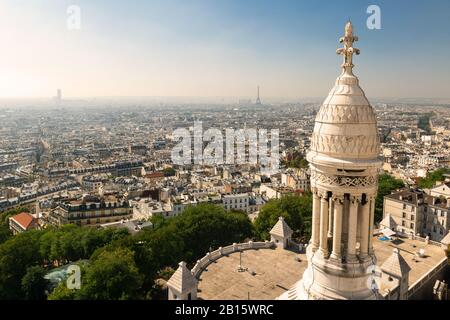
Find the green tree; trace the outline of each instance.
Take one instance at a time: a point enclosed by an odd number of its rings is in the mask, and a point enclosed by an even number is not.
[[[176,270],[174,268],[170,267],[166,267],[158,272],[158,277],[163,279],[167,281],[168,280],[169,280]]]
[[[176,170],[174,168],[170,167],[166,168],[164,168],[163,171],[165,177],[175,176],[176,172]]]
[[[166,220],[153,229],[143,230],[132,237],[126,229],[102,229],[86,228],[70,225],[62,227],[28,231],[13,237],[0,244],[0,299],[21,299],[32,295],[31,282],[39,280],[37,267],[51,268],[55,265],[62,264],[80,259],[89,259],[90,263],[82,271],[82,289],[74,291],[68,289],[61,283],[48,297],[48,299],[128,299],[151,297],[161,291],[155,289],[155,280],[162,275],[169,276],[168,267],[175,268],[180,261],[184,260],[191,264],[203,256],[211,248],[228,245],[234,242],[241,242],[253,236],[253,226],[245,213],[239,212],[227,212],[220,206],[209,204],[202,204],[187,208],[183,214]]]
[[[25,207],[18,207],[11,209],[4,212],[0,214],[0,224],[4,224],[4,225],[8,226],[9,222],[8,221],[9,217],[16,215],[23,212],[29,212],[29,209]]]
[[[395,178],[388,174],[382,174],[379,176],[378,187],[378,191],[377,196],[375,202],[375,222],[377,223],[381,221],[383,217],[383,213],[384,197],[387,195],[391,194],[394,190],[404,188],[405,186],[402,180]]]
[[[6,226],[2,224],[0,224],[0,244],[11,238],[12,234],[9,228],[9,227]]]
[[[180,261],[192,263],[205,255],[210,248],[215,249],[221,246],[229,245],[234,242],[241,242],[253,236],[253,227],[247,215],[241,212],[225,212],[223,207],[211,204],[200,204],[188,208],[180,215],[169,219],[159,227],[153,230],[146,230],[137,234],[134,238],[133,250],[135,251],[135,259],[141,273],[145,275],[143,288],[146,292],[150,292],[154,286],[154,282],[161,270],[169,266],[175,268]]]
[[[41,300],[45,299],[45,292],[48,282],[44,277],[45,275],[45,270],[40,266],[34,266],[28,268],[26,273],[24,277],[22,278],[21,282],[22,290],[26,299],[33,300]]]
[[[51,229],[46,231],[41,238],[40,245],[40,252],[46,262],[62,264],[72,261],[77,261],[81,259],[88,259],[93,253],[97,249],[110,243],[128,236],[129,232],[125,228],[115,229],[104,229],[84,228],[73,225],[67,225],[57,229]]]
[[[150,222],[153,224],[153,228],[155,229],[160,227],[166,224],[167,220],[163,215],[155,215],[150,218]]]
[[[9,217],[18,214],[22,212],[29,212],[29,209],[24,207],[17,207],[19,208],[14,208],[6,211],[2,213],[0,213],[0,244],[12,237],[12,234],[9,228]]]
[[[444,174],[450,174],[450,168],[441,168],[431,172],[428,172],[425,178],[420,178],[418,182],[418,187],[421,188],[430,188],[434,187],[435,183],[438,181],[444,181]]]
[[[79,299],[102,300],[134,299],[140,297],[139,293],[142,283],[142,278],[135,263],[134,254],[129,248],[118,248],[112,251],[104,251],[95,258],[87,268],[85,276],[83,278],[81,289],[75,294]]]
[[[129,237],[129,232],[125,229],[102,229],[84,228],[73,225],[69,225],[58,229],[51,228],[44,230],[31,230],[12,237],[0,244],[0,299],[20,299],[25,297],[22,285],[22,279],[26,275],[28,267],[39,266],[43,266],[52,267],[54,264],[59,265],[64,264],[70,261],[76,261],[82,259],[89,259],[95,250],[112,243],[121,242],[126,243],[125,239]]]
[[[48,295],[47,299],[50,300],[74,300],[78,297],[76,295],[77,291],[78,290],[72,289],[68,289],[64,280]]]
[[[299,230],[300,232],[297,236],[301,235],[308,239],[310,232],[310,219],[312,212],[312,197],[310,193],[307,193],[301,196],[293,195],[286,196],[279,199],[272,199],[262,207],[257,218],[254,223],[255,227],[255,232],[258,238],[265,240],[269,239],[269,232],[277,222],[279,217],[282,216],[285,218],[287,224],[295,231]],[[306,220],[308,223],[304,224]]]
[[[39,240],[41,233],[38,231],[28,231],[13,237],[0,245],[0,299],[21,299],[24,295],[22,290],[21,281],[26,274],[29,267],[42,264],[42,258],[39,252]]]
[[[185,244],[185,255],[183,260],[190,261],[194,261],[205,254],[211,248],[217,248],[220,246],[228,245],[234,242],[239,242],[252,236],[252,226],[247,214],[235,211],[225,212],[223,207],[210,204],[203,204],[193,207],[188,207],[182,215],[178,216],[176,220],[173,220],[171,227],[176,230],[180,230],[178,233],[181,239]]]

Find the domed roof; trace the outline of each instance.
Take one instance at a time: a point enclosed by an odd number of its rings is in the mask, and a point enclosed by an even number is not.
[[[311,145],[308,159],[313,162],[319,158],[328,160],[358,162],[366,163],[374,161],[378,163],[379,143],[376,118],[374,111],[366,97],[364,91],[360,88],[358,79],[352,72],[353,65],[352,60],[353,54],[359,54],[359,49],[353,48],[353,42],[359,39],[352,32],[353,28],[350,22],[345,27],[345,36],[339,40],[345,45],[336,52],[344,56],[343,71],[336,81],[328,96],[323,103],[316,117],[314,131],[311,138]]]

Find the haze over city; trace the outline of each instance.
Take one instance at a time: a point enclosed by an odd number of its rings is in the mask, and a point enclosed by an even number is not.
[[[266,316],[271,319],[289,319],[312,304],[315,313],[328,309],[340,314],[336,308],[318,308],[314,303],[298,305],[295,300],[450,300],[450,36],[449,1],[398,1],[202,0],[106,1],[96,0],[3,0],[0,5],[0,174],[0,302],[15,300],[66,300],[60,313],[51,302],[45,316],[75,314],[80,300],[141,300],[142,306],[103,305],[95,309],[130,315],[130,310],[161,311],[170,319],[209,318]],[[33,319],[41,308],[19,308],[20,313],[30,310]],[[183,300],[176,304],[160,300]],[[204,300],[199,305],[188,300]]]
[[[0,94],[2,98],[31,98],[52,96],[57,88],[62,88],[66,97],[137,96],[197,97],[255,97],[257,84],[261,85],[261,94],[267,98],[292,98],[321,97],[328,92],[330,83],[339,67],[336,63],[340,59],[333,52],[337,44],[336,40],[342,31],[336,27],[350,18],[362,40],[357,44],[363,53],[358,59],[355,71],[363,80],[364,87],[371,98],[449,98],[450,75],[450,23],[448,16],[450,5],[449,1],[378,1],[381,11],[381,30],[369,30],[366,26],[368,1],[311,2],[287,0],[280,5],[275,1],[209,1],[205,0],[183,1],[71,1],[20,0],[1,2],[0,36],[2,40]],[[66,10],[71,4],[80,7],[80,30],[69,30],[66,25],[69,15]],[[420,77],[427,79],[425,87],[423,81],[413,81]]]

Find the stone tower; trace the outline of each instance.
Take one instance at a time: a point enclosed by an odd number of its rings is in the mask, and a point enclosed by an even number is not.
[[[269,233],[271,237],[271,241],[275,243],[278,247],[285,249],[288,248],[290,242],[292,237],[293,231],[286,222],[282,216],[280,216],[278,221],[274,226]]]
[[[167,283],[168,291],[168,300],[197,300],[197,294],[198,282],[187,267],[185,262],[180,262],[179,267],[168,281]]]
[[[389,283],[390,282],[395,281],[398,288],[397,293],[395,297],[390,297],[390,299],[406,300],[408,299],[409,277],[409,273],[411,268],[402,256],[397,248],[393,248],[393,254],[385,261],[381,267],[382,274],[381,277],[381,281]]]
[[[308,266],[301,280],[290,290],[284,293],[279,299],[337,299],[341,300],[358,299],[376,299],[377,295],[370,287],[371,271],[376,261],[372,245],[375,198],[377,193],[378,173],[382,163],[379,159],[379,141],[375,113],[360,87],[358,78],[353,74],[353,54],[359,54],[359,49],[353,48],[353,43],[359,39],[353,35],[353,26],[349,21],[345,27],[345,35],[340,40],[344,48],[337,49],[337,53],[343,56],[342,72],[316,116],[314,131],[311,138],[311,147],[306,159],[310,162],[311,176],[311,186],[313,194],[312,236],[307,250]]]

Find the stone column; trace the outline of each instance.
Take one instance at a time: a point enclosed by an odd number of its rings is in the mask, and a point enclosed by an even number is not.
[[[329,202],[326,194],[323,194],[321,199],[320,220],[320,250],[322,254],[324,257],[328,256],[328,224],[329,206]]]
[[[334,209],[334,197],[333,197],[329,199],[329,209],[328,226],[328,237],[332,237],[333,235],[334,221],[333,223]]]
[[[360,227],[361,227],[360,234],[361,235],[360,242],[360,254],[361,258],[363,258],[367,256],[369,247],[369,240],[370,218],[370,200],[366,198],[366,202],[363,206],[362,204],[361,220]]]
[[[357,219],[358,205],[359,199],[355,196],[350,196],[349,208],[348,231],[347,259],[349,261],[356,259],[356,247],[357,227],[358,223]]]
[[[339,260],[341,259],[341,250],[342,230],[343,208],[343,197],[341,196],[339,197],[335,197],[333,203],[334,201],[334,211],[333,242],[333,246],[332,251],[331,258]]]
[[[311,238],[312,252],[314,252],[318,249],[319,245],[320,229],[320,198],[317,192],[317,190],[313,190],[313,202],[312,223],[312,233]]]
[[[375,198],[374,196],[370,196],[370,198],[368,198],[369,212],[370,213],[369,218],[369,233],[368,250],[371,255],[374,253],[373,250],[373,236],[374,220],[375,202]]]

